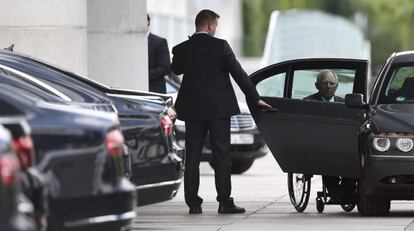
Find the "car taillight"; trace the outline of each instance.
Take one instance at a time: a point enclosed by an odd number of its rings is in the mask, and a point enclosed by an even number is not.
[[[117,130],[113,130],[107,133],[106,138],[106,147],[108,151],[109,155],[110,155],[113,157],[118,157],[123,155],[123,149],[124,139],[122,133],[119,131],[121,130],[115,129]]]
[[[165,136],[170,136],[172,134],[173,128],[173,123],[169,116],[165,116],[161,117],[161,125],[162,131]]]
[[[18,166],[17,160],[15,158],[8,154],[7,154],[0,157],[0,178],[3,184],[7,186],[11,186],[16,183],[16,182],[18,178],[17,174]]]
[[[14,140],[13,143],[13,148],[15,152],[17,155],[20,165],[21,168],[26,168],[30,167],[34,165],[34,149],[32,140],[30,136],[26,136],[24,137],[20,137]]]

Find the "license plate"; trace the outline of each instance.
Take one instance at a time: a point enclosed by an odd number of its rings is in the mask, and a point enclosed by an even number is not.
[[[253,144],[254,142],[254,136],[251,134],[231,134],[231,144]]]

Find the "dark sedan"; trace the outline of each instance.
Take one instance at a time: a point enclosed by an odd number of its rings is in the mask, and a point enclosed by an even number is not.
[[[258,111],[251,107],[256,122],[275,158],[284,172],[300,175],[289,179],[289,183],[303,187],[299,194],[290,196],[296,206],[306,206],[307,202],[303,204],[295,204],[295,200],[306,197],[310,190],[307,176],[316,175],[331,176],[352,179],[356,181],[350,195],[344,195],[344,204],[357,203],[359,212],[363,215],[385,215],[390,211],[390,200],[414,200],[414,152],[413,148],[414,130],[413,107],[414,97],[414,52],[400,52],[390,56],[376,80],[372,90],[367,87],[368,79],[368,61],[347,59],[308,59],[287,61],[270,66],[252,74],[251,78],[262,98],[275,108],[266,112]],[[344,103],[304,100],[303,98],[316,92],[314,85],[318,72],[328,69],[336,73],[339,84],[336,95],[346,98]],[[323,210],[319,205],[317,200],[318,211]]]
[[[172,112],[170,96],[158,94],[127,90],[113,89],[86,78],[14,52],[2,51],[0,55],[0,68],[12,74],[14,78],[30,82],[38,87],[42,87],[61,101],[72,104],[97,110],[115,111],[118,115],[128,151],[131,169],[130,179],[137,187],[138,195],[138,204],[142,205],[167,200],[174,197],[180,185],[183,172],[183,162],[184,150],[175,144],[172,129],[174,117]]]
[[[35,221],[33,218],[33,205],[27,200],[25,201],[21,199],[24,196],[21,190],[20,185],[19,172],[20,172],[18,160],[13,150],[12,137],[9,131],[0,125],[0,230],[17,231],[31,231],[36,229]]]
[[[57,104],[48,100],[50,96],[43,94],[36,95],[3,86],[0,92],[0,107],[2,116],[25,116],[30,124],[34,143],[37,163],[36,167],[48,177],[49,209],[48,226],[50,230],[77,230],[81,228],[95,228],[99,230],[120,230],[128,226],[135,215],[134,209],[135,193],[134,186],[125,178],[122,159],[123,151],[123,138],[119,128],[119,123],[115,114],[109,113],[93,112],[89,110],[83,110],[70,105]]]
[[[46,216],[48,212],[47,183],[47,179],[35,166],[36,162],[35,158],[33,142],[31,136],[30,127],[24,117],[17,116],[7,117],[0,116],[0,122],[5,128],[9,130],[12,136],[12,142],[13,150],[16,155],[19,162],[20,172],[19,176],[20,180],[21,189],[24,194],[32,203],[34,209],[33,214],[29,213],[28,215],[32,216],[36,223],[38,230],[43,230],[46,226]]]

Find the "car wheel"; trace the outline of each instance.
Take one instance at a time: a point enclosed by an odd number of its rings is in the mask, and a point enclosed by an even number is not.
[[[248,159],[244,160],[232,160],[232,164],[231,171],[232,174],[241,174],[248,170],[252,165],[254,163],[254,159]]]
[[[324,209],[325,206],[323,201],[322,198],[316,198],[316,208],[318,212],[319,213],[323,213]]]
[[[309,199],[311,187],[311,177],[303,174],[293,173],[288,173],[288,190],[290,199],[292,204],[298,212],[302,212],[306,209]]]
[[[390,205],[390,201],[381,197],[370,196],[361,194],[359,197],[359,201],[357,207],[359,212],[364,216],[383,216],[388,214],[389,213]]]
[[[346,212],[350,212],[355,208],[356,204],[342,204],[341,206],[344,211]]]

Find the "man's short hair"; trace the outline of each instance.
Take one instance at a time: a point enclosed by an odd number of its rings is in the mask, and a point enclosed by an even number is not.
[[[324,74],[325,75],[327,73],[332,73],[336,80],[338,81],[338,78],[335,72],[331,70],[327,69],[323,69],[325,70],[321,70],[317,75],[317,82],[320,82],[320,80]]]
[[[197,15],[195,19],[195,24],[196,28],[198,28],[207,24],[214,21],[215,20],[220,17],[218,14],[213,11],[206,9],[202,10],[197,14]]]

